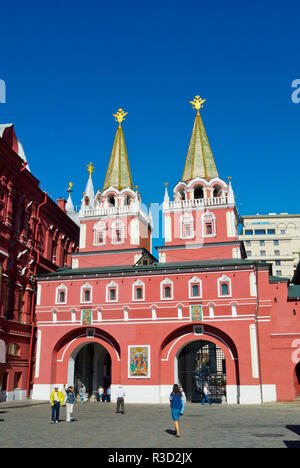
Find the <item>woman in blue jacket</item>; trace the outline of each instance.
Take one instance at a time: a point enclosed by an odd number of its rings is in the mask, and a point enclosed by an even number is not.
[[[170,403],[172,418],[174,422],[175,426],[175,435],[176,437],[180,437],[179,428],[179,419],[181,412],[183,404],[182,403],[182,395],[177,384],[174,384],[172,392],[170,395]]]

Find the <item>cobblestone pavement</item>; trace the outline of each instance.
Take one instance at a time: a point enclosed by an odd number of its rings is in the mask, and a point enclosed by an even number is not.
[[[215,405],[187,404],[184,416],[180,419],[181,437],[176,439],[173,434],[173,423],[168,405],[152,405],[130,404],[125,405],[126,414],[115,414],[115,403],[83,403],[74,408],[74,422],[67,425],[65,408],[61,409],[59,424],[50,425],[50,406],[46,404],[25,407],[7,408],[0,405],[0,447],[15,448],[27,447],[32,448],[54,447],[61,448],[168,448],[237,448],[300,448],[300,401],[292,403],[279,403],[259,405]]]

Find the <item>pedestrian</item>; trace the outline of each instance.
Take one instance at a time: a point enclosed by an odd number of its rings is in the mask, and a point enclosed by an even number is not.
[[[97,390],[97,400],[98,402],[101,401],[102,389],[102,388],[100,385]]]
[[[73,386],[69,386],[66,391],[66,396],[67,394],[66,401],[66,407],[67,423],[73,422],[73,417],[72,419],[74,405],[76,402],[76,398]]]
[[[51,410],[51,424],[58,423],[59,421],[59,417],[60,407],[63,403],[64,397],[63,392],[59,391],[59,387],[60,386],[56,385],[50,396]]]
[[[182,397],[182,406],[181,413],[179,414],[183,415],[186,401],[186,397],[185,393],[183,389],[183,387],[180,387],[179,389],[181,393]]]
[[[208,388],[208,384],[206,382],[203,389],[203,398],[201,403],[202,403],[203,406],[206,401],[210,406],[212,404],[209,398],[209,395],[211,395],[211,393]]]
[[[86,396],[86,389],[84,384],[82,382],[79,392],[80,399],[80,403],[81,403],[85,402]]]
[[[106,400],[107,402],[111,402],[111,387],[109,386],[106,391]]]
[[[61,390],[62,394],[63,392],[64,398],[62,406],[64,406],[65,408],[66,404],[67,395],[66,390],[66,385],[64,384]]]
[[[124,414],[125,413],[124,408],[124,402],[125,392],[122,386],[119,386],[117,393],[117,402],[116,413],[122,412],[120,413]],[[121,407],[121,412],[120,410]]]
[[[177,437],[180,437],[179,424],[179,418],[181,413],[182,407],[182,395],[177,384],[174,384],[172,392],[169,397],[172,417],[173,420],[175,425],[175,434],[173,434]]]

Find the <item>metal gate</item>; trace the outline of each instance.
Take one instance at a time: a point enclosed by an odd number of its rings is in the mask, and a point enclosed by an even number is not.
[[[220,403],[226,399],[226,364],[224,355],[221,349],[211,342],[203,340],[198,340],[187,345],[180,353],[178,361],[178,375],[180,384],[183,388],[188,401],[198,402],[202,400],[203,396],[203,388],[206,382],[211,393],[210,400],[216,403]]]

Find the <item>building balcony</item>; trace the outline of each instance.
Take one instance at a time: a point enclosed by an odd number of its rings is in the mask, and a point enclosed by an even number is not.
[[[228,205],[229,201],[228,200],[228,196],[223,196],[221,197],[204,198],[185,200],[179,200],[164,202],[164,210],[182,210],[190,208],[207,207],[212,207],[224,205]]]

